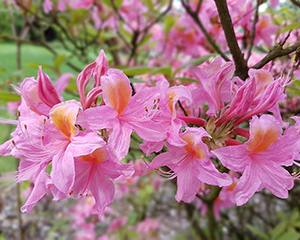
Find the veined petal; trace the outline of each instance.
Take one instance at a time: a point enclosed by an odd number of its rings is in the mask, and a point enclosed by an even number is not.
[[[114,153],[119,159],[123,159],[127,154],[129,149],[130,143],[130,138],[132,131],[132,129],[120,124],[115,124],[117,125],[114,125],[113,129],[109,136],[108,142],[108,146],[112,149]]]
[[[246,166],[250,164],[251,160],[247,153],[246,155],[247,148],[243,145],[237,145],[235,146],[230,146],[224,147],[211,151],[220,160],[224,166],[230,169],[235,171],[242,172],[245,168]]]
[[[47,192],[47,181],[50,177],[49,176],[46,172],[46,169],[43,169],[38,175],[36,179],[35,178],[34,186],[31,193],[26,202],[21,208],[22,213],[23,212],[27,212],[31,213],[33,208],[37,203]]]
[[[83,106],[86,104],[86,100],[85,91],[88,84],[93,74],[94,68],[95,70],[96,62],[94,62],[90,64],[81,71],[77,78],[77,87],[80,99]]]
[[[101,85],[103,92],[103,98],[106,105],[111,107],[113,108],[120,114],[124,111],[131,98],[132,91],[131,89],[130,82],[128,78],[121,70],[115,69],[109,69],[107,73],[107,76],[102,76],[101,79]]]
[[[146,156],[148,156],[153,152],[158,152],[162,149],[164,145],[164,141],[154,142],[149,141],[145,141],[140,145],[140,149],[145,153],[146,153]]]
[[[92,182],[93,183],[89,185],[90,190],[92,193],[96,201],[95,206],[100,216],[103,214],[106,207],[112,204],[114,196],[115,190],[114,184],[113,184],[111,180],[106,177],[105,177],[104,173],[97,169],[97,172],[94,173],[91,180]]]
[[[202,163],[200,163],[202,168],[196,168],[194,169],[199,169],[197,177],[201,182],[206,183],[212,185],[216,185],[220,187],[226,186],[230,186],[228,185],[232,184],[232,179],[229,174],[224,173],[220,173],[216,168],[213,163],[210,160]]]
[[[96,60],[96,64],[93,75],[94,75],[95,82],[95,86],[97,87],[100,86],[101,76],[105,75],[107,72],[109,68],[107,58],[104,51],[102,50],[101,50]]]
[[[165,126],[159,123],[149,120],[144,120],[146,121],[132,121],[127,122],[124,125],[133,130],[139,135],[142,139],[150,141],[161,141],[165,139],[166,139],[167,135],[166,130],[167,130]]]
[[[86,109],[85,111],[79,113],[76,123],[85,128],[90,130],[97,131],[100,129],[107,128],[113,128],[113,126],[119,122],[116,118],[118,113],[117,114],[116,110],[110,107],[104,106],[96,106],[98,107]]]
[[[255,168],[258,170],[257,173],[264,187],[271,191],[272,193],[278,197],[283,198],[287,198],[288,196],[288,190],[292,189],[294,185],[294,178],[290,175],[288,171],[283,168],[279,165],[272,162],[265,162],[263,158],[260,165]]]
[[[68,193],[71,189],[74,183],[75,177],[75,173],[74,158],[71,152],[67,150],[63,151],[63,150],[57,154],[53,157],[51,175],[53,182],[57,189],[64,193]]]
[[[191,164],[186,164],[186,165],[177,175],[177,192],[175,198],[178,202],[183,201],[188,203],[192,201],[195,197],[197,192],[199,191],[201,184],[201,183],[197,178],[197,177],[193,175],[193,170],[194,172],[193,165]]]
[[[41,66],[39,68],[37,82],[37,90],[38,95],[42,102],[46,104],[47,106],[52,107],[57,104],[61,102],[57,93],[53,85],[50,80],[49,76],[43,72]]]
[[[233,198],[232,200],[239,206],[240,206],[246,203],[254,194],[259,188],[261,184],[261,181],[256,172],[256,167],[251,164],[247,167],[243,173],[242,177],[239,179],[237,184],[235,188],[232,193],[233,194]]]
[[[79,132],[79,134],[72,138],[70,143],[67,148],[70,152],[71,151],[74,157],[79,157],[79,156],[91,154],[95,149],[100,148],[105,145],[105,143],[103,139],[95,133],[93,132],[88,132],[84,131],[86,132]]]

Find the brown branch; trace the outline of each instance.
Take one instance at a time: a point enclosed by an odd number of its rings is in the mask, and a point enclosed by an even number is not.
[[[296,0],[291,0],[291,1],[295,6],[300,7],[300,2],[299,2]]]
[[[207,31],[203,24],[198,15],[198,9],[197,7],[196,11],[193,11],[188,4],[183,1],[185,0],[181,0],[181,3],[183,7],[184,7],[186,11],[198,26],[201,30],[212,47],[225,61],[230,61],[230,60],[221,50],[215,42]],[[200,11],[200,6],[199,9]]]
[[[228,8],[226,0],[214,0],[217,7],[218,12],[223,29],[225,34],[226,40],[234,61],[236,70],[236,75],[240,77],[240,78],[244,80],[248,77],[248,68],[246,62],[238,44],[236,36],[234,30],[231,17]]]
[[[272,61],[277,58],[280,57],[287,55],[297,50],[300,46],[300,42],[297,43],[291,46],[284,49],[283,48],[282,44],[280,44],[269,52],[266,56],[252,67],[252,68],[256,69],[260,69],[261,68],[271,61]]]
[[[259,14],[259,10],[260,0],[257,0],[256,3],[256,5],[254,17],[252,28],[252,33],[251,37],[250,44],[247,57],[246,59],[246,63],[247,63],[251,55],[252,50],[254,43],[256,32],[256,23],[258,22]]]

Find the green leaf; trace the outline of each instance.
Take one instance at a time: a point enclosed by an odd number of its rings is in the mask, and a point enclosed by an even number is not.
[[[130,230],[127,232],[127,235],[128,239],[138,239],[139,236],[138,235],[136,231]]]
[[[79,9],[75,9],[77,10],[72,9],[70,19],[71,17],[71,23],[74,25],[78,25],[83,23],[89,16],[89,11],[85,9],[81,9],[83,8]]]
[[[144,83],[146,82],[142,80],[134,77],[130,77],[132,78],[129,78],[131,83]]]
[[[294,87],[288,86],[285,88],[288,89],[290,95],[295,96],[300,96],[300,89]]]
[[[281,236],[278,240],[299,240],[300,236],[300,233],[296,232],[296,230],[294,229],[290,229],[288,232]]]
[[[154,11],[154,5],[152,1],[153,0],[142,0],[142,1],[148,8],[151,12]]]
[[[36,69],[40,66],[42,66],[43,69],[48,69],[52,68],[52,66],[48,64],[39,63],[29,62],[31,63],[27,63],[27,66],[30,68],[35,68]]]
[[[146,67],[132,67],[123,69],[122,70],[126,75],[131,76],[142,75],[150,72],[154,68]]]
[[[58,69],[64,61],[66,59],[66,55],[64,54],[57,56],[54,61],[54,67]]]
[[[282,222],[280,223],[271,231],[271,235],[272,239],[276,239],[284,233],[286,229],[286,222]]]
[[[288,220],[287,216],[283,213],[283,212],[279,211],[276,213],[279,218],[284,221],[287,222]]]
[[[138,218],[138,214],[135,212],[131,212],[128,217],[128,225],[130,226],[136,223],[136,222]]]
[[[293,85],[300,88],[300,81],[299,80],[295,80],[294,82],[293,80]]]
[[[299,216],[300,216],[298,211],[296,210],[295,210],[292,215],[290,219],[290,223],[291,221],[292,223],[298,220]]]
[[[122,21],[119,25],[120,27],[119,28],[120,32],[127,40],[131,40],[132,38],[132,34],[124,28],[124,25]]]
[[[6,102],[21,101],[21,96],[16,94],[11,93],[4,91],[0,91],[0,98],[1,102],[5,102],[6,104]]]
[[[122,6],[123,0],[114,0],[115,5],[117,8],[118,9]],[[111,0],[102,0],[103,3],[110,7],[112,7]]]
[[[169,66],[165,67],[161,67],[153,69],[150,73],[152,75],[161,74],[165,75],[169,77],[171,77],[172,72],[172,68]]]
[[[300,28],[300,22],[295,22],[293,23],[292,23],[285,27],[281,32],[282,33],[288,32],[292,30]]]
[[[210,58],[216,55],[214,54],[209,54],[204,56],[203,56],[195,59],[190,62],[187,63],[181,66],[175,70],[173,74],[174,76],[180,71],[183,69],[184,69],[191,66],[198,66],[200,65]]]
[[[0,74],[4,73],[5,72],[5,68],[0,68]]]
[[[199,81],[195,79],[191,78],[181,77],[176,77],[175,79],[185,82],[194,82],[199,83]]]
[[[164,20],[165,28],[166,35],[168,33],[169,33],[170,30],[176,22],[177,20],[176,18],[170,15],[167,15]]]
[[[148,35],[144,37],[140,43],[137,45],[141,46],[145,44],[152,38],[153,34],[148,34]]]
[[[262,239],[264,239],[268,240],[269,238],[269,236],[265,233],[263,232],[259,229],[249,224],[246,224],[246,228],[253,233],[258,236]]]

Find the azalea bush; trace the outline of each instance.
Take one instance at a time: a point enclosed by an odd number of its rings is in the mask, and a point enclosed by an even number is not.
[[[16,176],[17,183],[30,183],[25,202],[19,210],[30,213],[48,198],[58,203],[67,198],[74,203],[63,214],[73,221],[76,239],[162,239],[164,217],[169,211],[157,209],[160,204],[176,212],[176,219],[182,222],[183,233],[169,233],[168,238],[222,239],[229,238],[299,239],[299,217],[296,197],[299,192],[300,117],[296,116],[299,112],[300,60],[300,36],[297,11],[300,5],[298,1],[285,2],[280,5],[278,1],[228,1],[224,0],[206,1],[141,1],[137,0],[109,1],[71,1],[65,0],[25,1],[4,1],[3,5],[10,13],[12,34],[3,33],[0,37],[17,42],[20,71],[21,46],[25,44],[40,45],[53,54],[53,64],[38,66],[37,77],[12,78],[14,93],[5,95],[10,112],[16,112],[16,119],[1,118],[1,123],[15,126],[10,138],[0,146],[0,154],[20,159]],[[22,17],[24,25],[16,29],[13,20]],[[263,229],[254,222],[257,218],[266,225]],[[274,216],[264,216],[263,211],[271,211]],[[63,72],[63,66],[68,66],[71,72]]]

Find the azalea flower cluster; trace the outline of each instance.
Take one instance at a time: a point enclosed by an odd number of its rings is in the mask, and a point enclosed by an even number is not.
[[[197,195],[205,194],[205,186],[214,185],[227,189],[229,201],[237,205],[245,204],[257,191],[266,188],[278,197],[288,198],[288,191],[294,187],[294,177],[282,166],[291,166],[298,157],[300,147],[299,118],[294,117],[296,124],[290,127],[281,120],[278,103],[285,99],[284,87],[289,83],[287,78],[274,79],[267,70],[250,70],[248,79],[243,81],[237,77],[233,77],[235,69],[232,62],[225,63],[219,58],[204,67],[190,68],[190,74],[197,80],[198,84],[171,86],[165,78],[159,78],[154,86],[145,86],[134,94],[129,79],[121,70],[109,68],[105,53],[101,51],[95,62],[88,65],[77,77],[77,85],[80,101],[75,100],[63,101],[61,95],[67,83],[62,80],[53,85],[48,75],[39,68],[37,79],[26,77],[17,90],[23,99],[18,109],[18,119],[11,139],[0,146],[0,155],[10,155],[22,159],[17,176],[17,181],[31,180],[35,186],[21,210],[31,212],[36,203],[46,194],[52,194],[54,201],[67,198],[76,198],[93,196],[95,200],[95,209],[100,216],[113,201],[115,189],[113,179],[130,178],[134,173],[133,165],[120,162],[128,153],[133,130],[143,141],[140,147],[148,157],[152,152],[157,154],[151,163],[143,166],[170,178],[177,178],[177,192],[175,197],[177,201],[192,202]],[[242,142],[236,140],[237,136],[243,136],[246,140]],[[167,170],[158,169],[166,165]],[[262,114],[268,111],[275,114]],[[247,122],[251,117],[248,129]],[[164,150],[164,144],[169,151]]]

